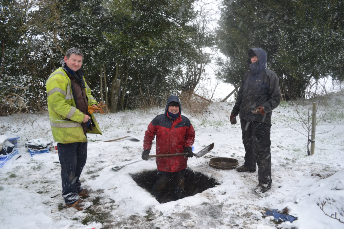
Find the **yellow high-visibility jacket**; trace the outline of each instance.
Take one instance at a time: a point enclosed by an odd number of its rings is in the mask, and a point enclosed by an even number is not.
[[[50,120],[53,137],[55,142],[66,144],[66,143],[83,142],[87,142],[87,139],[83,131],[81,124],[85,116],[86,115],[76,108],[75,100],[74,100],[71,87],[71,81],[64,69],[60,67],[52,73],[46,83],[47,96],[49,116]],[[96,100],[92,97],[90,88],[89,88],[84,78],[86,90],[85,88],[88,104],[90,106],[97,104]],[[87,133],[102,134],[98,124],[93,114],[91,116],[94,125],[93,130],[87,129]]]

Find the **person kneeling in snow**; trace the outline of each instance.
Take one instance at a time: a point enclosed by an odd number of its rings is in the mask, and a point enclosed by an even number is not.
[[[180,199],[184,197],[185,170],[187,166],[188,157],[193,157],[192,147],[195,137],[195,131],[189,119],[181,114],[181,107],[179,99],[177,96],[171,95],[168,99],[165,111],[165,113],[157,116],[151,121],[145,133],[143,146],[144,150],[142,154],[142,160],[148,160],[152,144],[152,141],[156,134],[156,154],[170,154],[187,153],[187,156],[171,156],[157,157],[156,160],[158,172],[157,173],[158,179],[152,189],[152,194],[158,199],[162,190],[167,184],[170,179],[174,177],[176,181],[175,186],[175,199]]]

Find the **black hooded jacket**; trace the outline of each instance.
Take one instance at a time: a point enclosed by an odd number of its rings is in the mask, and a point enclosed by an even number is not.
[[[254,48],[249,50],[249,55],[253,51],[258,58],[258,62],[251,64],[249,58],[249,66],[250,70],[242,77],[242,81],[235,104],[231,113],[231,115],[237,116],[239,114],[240,119],[243,119],[250,122],[251,121],[262,122],[271,125],[271,120],[272,110],[278,106],[281,99],[281,95],[279,87],[279,80],[277,76],[274,72],[266,68],[267,58],[267,54],[263,49],[259,48]],[[258,107],[262,105],[265,111],[265,115],[258,114],[254,114],[251,112]]]

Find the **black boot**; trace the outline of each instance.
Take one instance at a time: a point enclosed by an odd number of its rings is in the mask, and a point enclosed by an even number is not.
[[[235,169],[239,172],[255,172],[256,171],[255,167],[254,169],[250,169],[248,168],[244,165],[239,167],[238,167]]]
[[[271,183],[266,184],[261,182],[259,182],[259,183],[254,190],[256,193],[261,194],[259,193],[264,193],[271,189]]]

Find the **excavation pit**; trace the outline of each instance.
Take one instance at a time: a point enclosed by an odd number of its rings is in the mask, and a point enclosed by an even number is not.
[[[185,178],[185,197],[192,196],[198,193],[202,193],[202,192],[219,184],[215,179],[207,176],[199,172],[196,172],[190,169],[186,169]],[[138,173],[134,174],[130,174],[132,178],[137,184],[139,186],[147,191],[151,193],[153,187],[157,180],[157,170],[151,170],[149,171],[145,171]],[[164,203],[172,201],[175,201],[174,192],[174,180],[170,179],[166,186],[162,191],[160,197],[156,200],[160,203]]]

